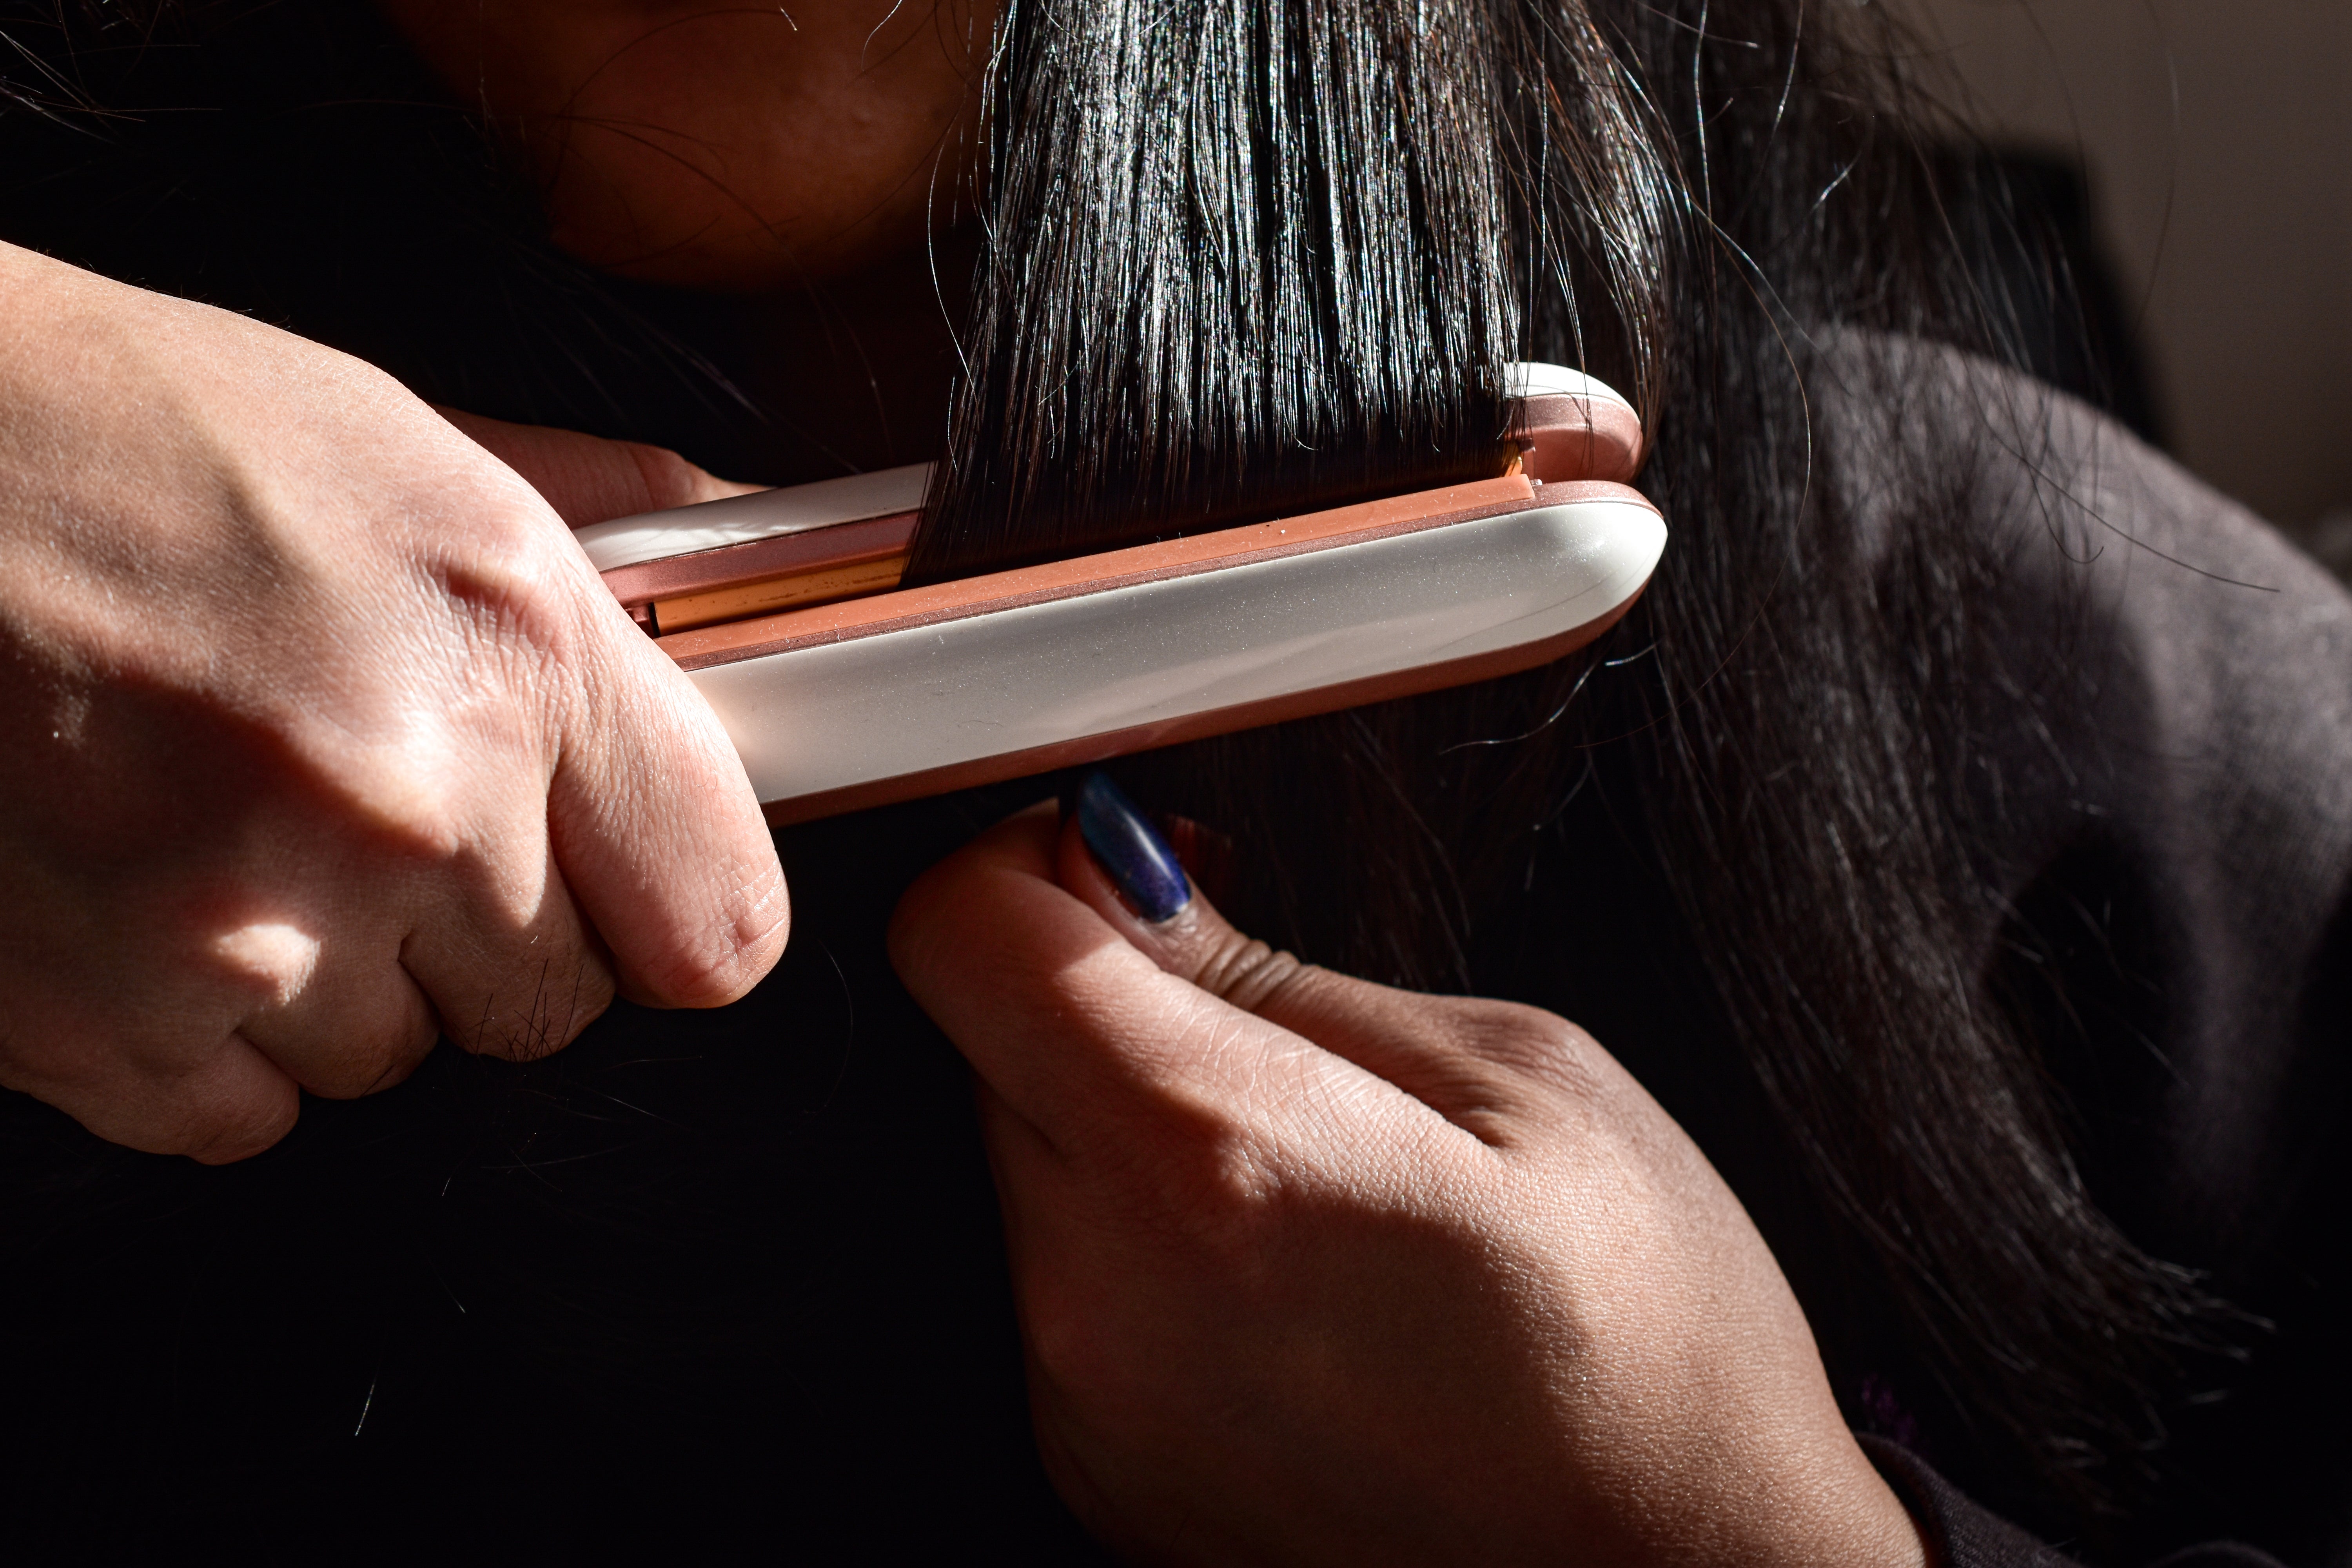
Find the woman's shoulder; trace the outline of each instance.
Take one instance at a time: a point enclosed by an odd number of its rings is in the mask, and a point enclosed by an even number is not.
[[[2287,1531],[2335,1530],[2312,1512],[2311,1477],[2342,1475],[2343,1451],[2296,1453],[2344,1386],[2333,1324],[2352,1272],[2335,1239],[2352,1193],[2352,1064],[2342,1047],[2352,1018],[2352,595],[2278,531],[2096,410],[2004,366],[1919,340],[1845,332],[1821,341],[1808,373],[1823,521],[1851,545],[1876,605],[1901,631],[1888,658],[1963,647],[1966,734],[1937,737],[1937,766],[1980,861],[1983,919],[1968,954],[1986,1004],[2012,1016],[2059,1092],[2077,1169],[2095,1200],[2150,1253],[2202,1270],[2218,1292],[2263,1321],[2243,1364],[2212,1375],[2230,1394],[2179,1415],[2170,1452],[2211,1494],[2175,1499],[2187,1535],[2256,1534],[2291,1561],[2310,1542]]]
[[[2062,549],[2061,571],[2095,579],[2132,575],[2142,565],[2169,569],[2138,574],[2137,592],[2186,611],[2261,620],[2285,605],[2326,607],[2321,617],[2352,626],[2352,605],[2341,584],[2268,523],[2097,409],[2019,370],[1952,346],[1901,334],[1836,329],[1816,336],[1801,360],[1808,402],[1835,491],[1862,522],[1882,526],[1925,501],[1969,498],[1974,520],[1994,536],[2014,539],[2021,523]]]
[[[1885,584],[1920,616],[1974,616],[1981,626],[1972,729],[1954,755],[1973,811],[1998,847],[1990,870],[2010,922],[1987,949],[2083,950],[2076,974],[2116,973],[2115,1007],[2147,1020],[2130,1033],[2162,1063],[2137,1103],[2146,1118],[2137,1132],[2147,1208],[2170,1216],[2179,1251],[2218,1265],[2264,1230],[2296,1184],[2284,1168],[2308,1152],[2309,1118],[2341,1101],[2330,1063],[2344,1026],[2326,974],[2346,957],[2352,872],[2352,595],[2276,530],[2095,409],[2015,372],[1949,348],[1902,338],[1848,332],[1824,341],[1809,384],[1829,505]],[[1958,531],[1975,545],[1957,557],[1906,548],[1930,531]],[[1914,570],[1930,556],[1950,569],[1939,577]],[[2081,985],[2057,1009],[2085,1005]]]
[[[2178,735],[2201,737],[2211,773],[2245,775],[2253,764],[2346,779],[2309,803],[2352,835],[2352,594],[2276,529],[2097,410],[2023,374],[1947,346],[1894,335],[1847,331],[1824,337],[1806,378],[1829,510],[1850,531],[1871,570],[1901,571],[1908,542],[1925,530],[1960,531],[1975,546],[1953,592],[2000,600],[1986,612],[2021,636],[2021,657],[2067,667],[2076,681],[2099,683],[2107,706],[2127,698]]]

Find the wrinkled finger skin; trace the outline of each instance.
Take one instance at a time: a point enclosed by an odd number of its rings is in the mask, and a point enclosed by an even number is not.
[[[786,892],[768,837],[726,736],[688,683],[613,605],[557,515],[520,476],[377,371],[248,320],[116,285],[16,249],[0,251],[0,871],[13,895],[0,912],[0,1083],[51,1100],[101,1135],[148,1151],[226,1162],[268,1148],[297,1117],[299,1091],[352,1097],[400,1082],[444,1030],[467,1048],[523,1058],[561,1047],[622,989],[656,1003],[702,1006],[740,995],[773,961],[787,933]]]
[[[1050,807],[1013,819],[929,873],[904,899],[892,930],[892,955],[911,992],[971,1059],[1005,1217],[1041,1448],[1059,1489],[1100,1534],[1141,1561],[1178,1563],[1918,1563],[1916,1532],[1840,1421],[1803,1317],[1752,1224],[1694,1145],[1596,1043],[1563,1019],[1510,1004],[1404,994],[1302,965],[1234,931],[1202,898],[1158,925],[1139,919]]]

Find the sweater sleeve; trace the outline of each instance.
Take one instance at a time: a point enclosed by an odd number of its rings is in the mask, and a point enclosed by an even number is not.
[[[1912,1452],[1882,1437],[1863,1434],[1858,1437],[1866,1454],[1910,1510],[1927,1549],[1931,1568],[2074,1568],[2075,1561],[1975,1504]],[[2150,1568],[2282,1568],[2274,1558],[2256,1549],[2228,1542],[2195,1545],[2168,1555]]]

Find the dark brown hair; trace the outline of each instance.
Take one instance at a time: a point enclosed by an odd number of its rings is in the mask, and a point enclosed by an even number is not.
[[[1648,845],[1751,1069],[1823,1201],[1961,1416],[2062,1527],[2129,1499],[2151,1474],[2169,1381],[2206,1309],[2189,1276],[2140,1252],[2086,1195],[2042,1062],[1963,955],[2000,915],[1983,850],[1998,829],[1967,785],[1982,674],[2006,638],[2000,567],[1928,448],[1876,455],[1916,480],[1897,546],[1874,557],[1843,515],[1806,397],[1822,342],[1928,340],[2008,360],[2067,279],[2045,272],[2022,299],[1971,273],[1954,207],[2006,221],[2000,191],[1962,188],[1926,153],[1924,100],[1895,67],[1902,37],[1881,14],[1780,0],[1013,0],[992,76],[989,232],[948,459],[916,557],[935,576],[1181,531],[1492,463],[1500,363],[1517,356],[1582,363],[1622,384],[1647,411],[1656,452],[1643,481],[1675,530],[1666,564],[1612,649],[1645,655],[1639,670],[1573,702],[1588,665],[1209,743],[1131,764],[1136,790],[1234,837],[1244,918],[1309,958],[1401,984],[1462,987],[1550,816],[1605,739],[1633,753]]]

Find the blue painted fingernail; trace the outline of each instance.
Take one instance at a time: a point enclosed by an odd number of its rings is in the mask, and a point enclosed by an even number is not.
[[[1106,773],[1092,770],[1078,782],[1067,807],[1076,815],[1083,841],[1133,908],[1147,921],[1156,924],[1173,917],[1190,903],[1192,894],[1189,880],[1171,847]]]

